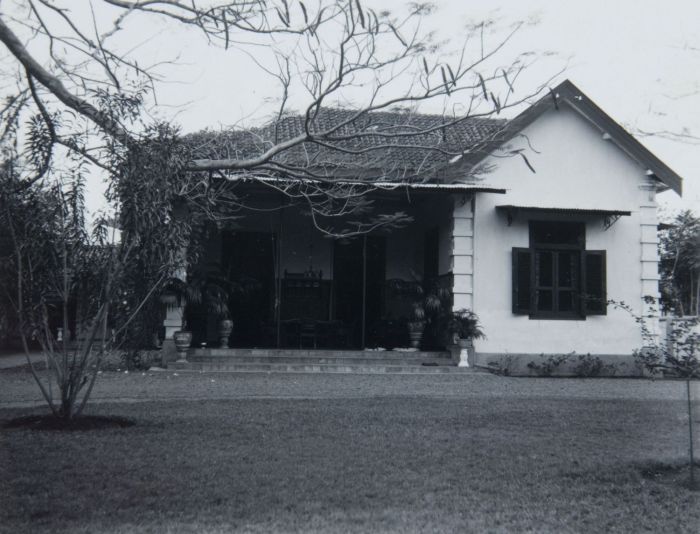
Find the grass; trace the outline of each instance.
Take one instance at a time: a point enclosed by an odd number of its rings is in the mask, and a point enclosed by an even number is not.
[[[682,401],[668,400],[574,398],[511,395],[507,387],[513,380],[488,377],[479,386],[490,393],[443,397],[437,385],[434,395],[387,394],[364,387],[362,397],[344,397],[151,402],[94,405],[91,413],[127,417],[136,421],[135,427],[68,432],[4,429],[0,433],[0,532],[248,532],[293,531],[316,532],[418,531],[563,532],[696,532],[700,519],[700,494],[660,476],[684,461],[687,446]],[[0,409],[0,421],[36,413],[36,409]],[[520,387],[547,388],[550,381],[520,379]],[[615,381],[615,388],[637,387],[637,382]],[[391,384],[401,384],[403,377],[392,377]],[[598,381],[585,381],[594,390]]]

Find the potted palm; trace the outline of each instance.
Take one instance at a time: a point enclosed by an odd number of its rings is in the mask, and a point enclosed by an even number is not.
[[[412,303],[413,313],[413,317],[408,323],[409,336],[412,348],[420,348],[427,323],[433,324],[437,319],[442,308],[443,302],[442,295],[435,288],[430,287],[426,290],[422,283],[414,283],[414,291],[418,298]]]
[[[183,303],[187,301],[188,285],[185,281],[174,277],[165,282],[159,297],[160,302],[170,310],[182,307]],[[182,361],[186,360],[186,350],[190,347],[192,339],[192,332],[188,330],[184,314],[183,313],[181,320],[180,330],[173,332],[173,339],[178,357],[178,361]]]
[[[460,365],[469,366],[469,357],[473,352],[473,340],[476,339],[486,338],[479,320],[478,315],[472,311],[467,309],[459,309],[448,314],[447,321],[447,330],[452,339],[453,343],[459,347],[460,353],[459,359]]]
[[[234,325],[230,315],[229,300],[233,293],[242,291],[242,284],[232,281],[217,270],[211,270],[207,272],[196,272],[190,281],[189,302],[196,306],[203,306],[207,313],[214,316],[217,321],[217,333],[220,348],[229,348],[229,339],[232,333]]]
[[[426,320],[425,309],[421,301],[418,301],[413,304],[413,318],[407,322],[410,344],[413,349],[419,349],[425,328]]]
[[[242,290],[243,285],[232,281],[216,271],[205,272],[197,271],[186,281],[175,278],[170,279],[165,285],[160,298],[161,302],[171,307],[180,306],[184,303],[199,306],[204,306],[208,314],[214,315],[218,321],[218,335],[220,346],[227,349],[229,345],[229,338],[233,330],[233,322],[230,317],[229,304],[230,295],[234,292]],[[186,319],[183,314],[182,328],[174,333],[173,337],[178,353],[181,357],[192,342],[192,332],[187,329]]]

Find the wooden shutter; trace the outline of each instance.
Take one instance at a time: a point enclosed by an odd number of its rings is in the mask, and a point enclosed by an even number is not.
[[[531,314],[532,261],[533,255],[531,249],[525,248],[512,248],[512,310],[514,314]]]
[[[606,276],[606,251],[602,250],[588,250],[584,251],[583,264],[583,275],[582,285],[584,296],[582,300],[584,315],[607,315]]]

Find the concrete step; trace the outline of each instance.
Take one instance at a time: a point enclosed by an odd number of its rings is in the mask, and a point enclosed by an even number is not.
[[[205,363],[214,365],[247,363],[292,364],[327,364],[350,365],[418,365],[425,364],[445,366],[455,365],[451,358],[441,357],[412,357],[396,356],[383,358],[353,357],[323,356],[281,356],[277,355],[271,356],[210,356],[190,355],[187,360],[194,363]]]
[[[204,349],[189,349],[188,354],[188,359],[194,357],[287,357],[340,358],[358,358],[378,360],[392,359],[397,358],[422,360],[428,358],[442,358],[449,359],[452,355],[447,351],[417,351],[411,352],[395,351],[317,349],[285,349],[263,348],[233,348],[229,349],[215,348],[208,348]]]
[[[451,366],[395,365],[387,365],[378,363],[368,364],[319,364],[281,363],[219,363],[191,362],[173,362],[168,365],[169,369],[188,371],[226,372],[249,373],[341,373],[364,374],[425,374],[448,373],[471,373],[486,372],[479,369]]]

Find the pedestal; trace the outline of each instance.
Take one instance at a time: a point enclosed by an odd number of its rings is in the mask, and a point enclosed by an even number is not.
[[[178,359],[176,347],[174,341],[172,337],[169,339],[165,339],[162,344],[161,353],[162,366],[167,367],[168,363],[174,362]]]
[[[471,354],[473,351],[473,344],[471,340],[463,340],[461,338],[458,342],[457,348],[459,352],[458,355],[458,367],[470,367],[470,362]]]
[[[169,308],[166,313],[166,317],[163,323],[165,330],[165,338],[163,342],[161,351],[162,365],[165,367],[169,363],[178,360],[178,355],[173,336],[174,332],[180,330],[182,326],[182,320],[183,310],[180,306],[173,308]]]

